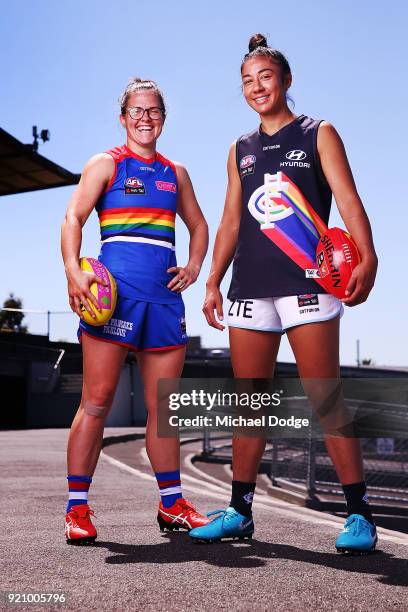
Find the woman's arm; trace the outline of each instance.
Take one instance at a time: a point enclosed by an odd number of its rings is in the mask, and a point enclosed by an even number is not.
[[[95,275],[82,271],[79,265],[79,260],[82,237],[82,228],[92,211],[96,203],[113,174],[115,167],[114,159],[109,154],[99,154],[90,159],[83,171],[80,181],[69,202],[62,226],[61,239],[61,248],[68,284],[68,292],[71,309],[81,317],[80,303],[82,303],[94,319],[94,314],[87,301],[89,298],[98,309],[97,301],[90,290],[90,285],[94,282],[102,283],[101,279]]]
[[[214,309],[217,313],[218,319],[223,320],[222,297],[219,288],[222,280],[233,259],[236,247],[241,216],[242,204],[242,195],[241,184],[236,163],[236,143],[234,142],[230,147],[227,164],[228,182],[224,209],[222,218],[216,236],[210,273],[207,282],[207,288],[203,311],[209,325],[223,331],[225,327],[215,319]]]
[[[186,169],[180,164],[176,163],[176,168],[178,187],[177,212],[185,224],[190,234],[189,253],[189,259],[187,265],[183,267],[172,267],[166,271],[170,273],[175,272],[176,276],[167,284],[168,288],[175,292],[180,292],[185,290],[189,286],[196,281],[208,248],[208,225],[198,204],[190,178]]]
[[[323,171],[335,198],[339,212],[346,226],[356,243],[362,259],[361,263],[356,266],[346,289],[346,297],[341,301],[350,306],[360,304],[366,300],[374,284],[378,262],[374,247],[370,223],[356,188],[343,143],[335,128],[327,122],[322,122],[318,131],[317,146]]]

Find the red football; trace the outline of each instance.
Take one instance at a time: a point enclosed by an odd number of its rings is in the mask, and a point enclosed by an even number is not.
[[[316,260],[319,271],[319,284],[329,293],[340,299],[345,298],[345,291],[353,270],[361,260],[356,244],[350,234],[339,228],[335,227],[327,230],[320,238],[316,250]]]

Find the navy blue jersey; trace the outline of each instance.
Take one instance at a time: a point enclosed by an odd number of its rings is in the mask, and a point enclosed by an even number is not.
[[[229,299],[273,297],[325,292],[323,288],[313,280],[313,270],[305,270],[298,265],[268,237],[267,227],[279,223],[286,224],[285,231],[290,233],[295,217],[289,218],[294,211],[288,203],[295,201],[301,211],[304,201],[311,206],[323,223],[327,224],[330,213],[332,194],[321,167],[317,149],[317,133],[320,121],[301,115],[270,137],[259,128],[237,140],[236,147],[236,159],[242,187],[242,211],[231,282],[228,294]],[[314,229],[298,222],[292,242],[306,253],[308,249],[314,253],[312,243],[318,239],[310,233]],[[279,193],[278,199],[269,197],[272,185],[274,194]]]

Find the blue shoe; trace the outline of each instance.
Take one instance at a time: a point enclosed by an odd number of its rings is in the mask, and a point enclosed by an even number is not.
[[[338,552],[344,552],[364,554],[374,550],[377,542],[377,538],[376,527],[362,516],[359,514],[351,514],[346,520],[343,529],[337,537],[335,545]]]
[[[241,540],[246,538],[251,539],[254,532],[254,525],[252,516],[246,517],[237,512],[233,507],[229,507],[225,510],[218,510],[208,513],[207,516],[220,515],[205,526],[194,528],[188,533],[194,542],[216,542],[227,538],[232,539],[237,538]]]

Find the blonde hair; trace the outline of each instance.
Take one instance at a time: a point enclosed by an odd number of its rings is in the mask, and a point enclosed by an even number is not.
[[[130,80],[124,91],[118,100],[120,105],[122,115],[125,115],[128,101],[129,98],[133,93],[141,91],[152,91],[156,93],[158,97],[159,101],[159,105],[163,115],[163,119],[166,115],[166,108],[162,92],[154,81],[147,79],[143,79],[139,77],[134,77],[130,79]]]

